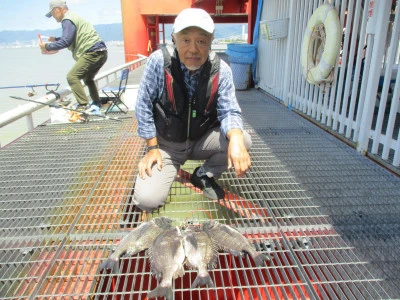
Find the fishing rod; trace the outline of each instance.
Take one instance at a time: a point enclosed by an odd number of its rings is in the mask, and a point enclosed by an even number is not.
[[[48,85],[49,86],[56,86],[56,90],[57,90],[60,84],[59,83],[51,84],[47,84],[48,83],[44,84],[28,85],[14,86],[10,86],[0,87],[0,89],[4,89],[19,88],[29,88],[45,86],[47,90]]]
[[[89,116],[93,116],[100,117],[104,119],[108,119],[116,121],[122,122],[122,120],[118,118],[114,118],[106,116],[100,115],[95,115],[88,113],[84,111],[80,111],[63,106],[60,105],[56,103],[50,104],[45,103],[38,101],[30,99],[26,99],[21,97],[15,96],[10,96],[11,98],[24,101],[31,102],[44,105],[55,108],[60,108],[66,110],[75,112],[81,115],[84,119],[84,123],[88,123],[89,121]]]
[[[32,92],[30,92],[29,91],[28,96],[31,97],[37,94],[36,93],[34,89],[36,87],[40,87],[44,86],[46,89],[46,90],[50,92],[54,89],[50,90],[47,88],[51,86],[55,86],[57,87],[53,90],[57,90],[60,85],[59,83],[49,84],[45,83],[47,84],[26,85],[14,86],[8,86],[0,87],[0,89],[5,89],[22,88],[31,88],[32,90]]]

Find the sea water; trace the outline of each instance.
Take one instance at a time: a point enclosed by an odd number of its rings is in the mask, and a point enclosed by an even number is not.
[[[49,84],[60,84],[58,89],[60,90],[68,86],[66,78],[67,73],[72,67],[75,62],[72,57],[71,52],[65,49],[60,51],[56,54],[50,55],[43,55],[38,47],[22,47],[18,48],[0,48],[0,115],[9,111],[19,106],[27,104],[28,102],[11,98],[10,96],[17,96],[23,98],[35,100],[46,95],[47,91],[45,87],[25,88],[12,88],[18,86]],[[28,131],[26,118],[21,119],[0,129],[0,146],[2,147]],[[115,44],[108,44],[108,60],[99,72],[101,73],[125,63],[123,46]],[[50,118],[50,113],[48,107],[32,114],[35,126],[41,124]],[[57,88],[54,86],[48,86],[49,90]],[[69,99],[75,102],[75,98],[71,95]],[[34,94],[30,98],[28,94]]]

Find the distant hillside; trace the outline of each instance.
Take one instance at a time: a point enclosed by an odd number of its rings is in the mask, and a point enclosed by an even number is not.
[[[60,36],[62,32],[61,28],[54,30],[41,30],[19,31],[0,31],[0,45],[3,45],[17,42],[22,43],[26,43],[37,39],[37,34],[39,33],[44,36]],[[115,24],[109,24],[93,25],[101,37],[105,41],[123,41],[122,25],[120,22]]]
[[[242,28],[244,25],[244,33],[247,34],[248,27],[247,24],[216,24],[215,27],[215,38],[218,39],[226,39],[231,37],[240,36],[242,35]]]
[[[30,42],[37,39],[37,34],[39,33],[44,36],[61,36],[61,28],[54,30],[41,30],[19,31],[0,31],[0,46],[15,43],[17,42],[22,44]],[[122,25],[121,23],[109,24],[93,25],[101,37],[105,41],[123,41],[123,36]],[[223,38],[227,38],[235,36],[241,36],[242,32],[242,24],[216,24],[216,29],[215,38],[219,39]],[[166,24],[165,27],[166,35],[166,39],[170,39],[172,28],[172,24]],[[247,23],[245,26],[245,33],[247,33]]]

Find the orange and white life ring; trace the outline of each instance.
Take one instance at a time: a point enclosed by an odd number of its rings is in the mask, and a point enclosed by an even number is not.
[[[330,74],[334,66],[336,65],[341,43],[341,35],[342,31],[338,15],[334,6],[327,4],[323,4],[314,12],[309,21],[306,28],[302,44],[301,54],[302,72],[308,83],[316,85],[332,82],[333,78]],[[319,59],[315,60],[313,56],[315,50],[314,47],[315,35],[313,34],[316,28],[323,23],[325,34],[325,45],[321,56]]]

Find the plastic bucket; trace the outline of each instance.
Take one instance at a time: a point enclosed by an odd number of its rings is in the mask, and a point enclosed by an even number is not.
[[[229,44],[227,45],[227,49],[225,52],[228,56],[229,61],[234,63],[251,64],[253,63],[256,58],[257,49],[254,45],[248,44]]]
[[[256,58],[257,49],[254,45],[248,44],[228,44],[225,52],[228,56],[228,60],[229,60],[232,71],[234,84],[237,90],[243,90],[249,87],[251,71],[251,64],[253,64]]]
[[[231,71],[232,69],[233,80],[235,87],[236,90],[244,90],[248,88],[249,86],[250,77],[251,71],[251,65],[249,64],[235,63],[230,63]]]

